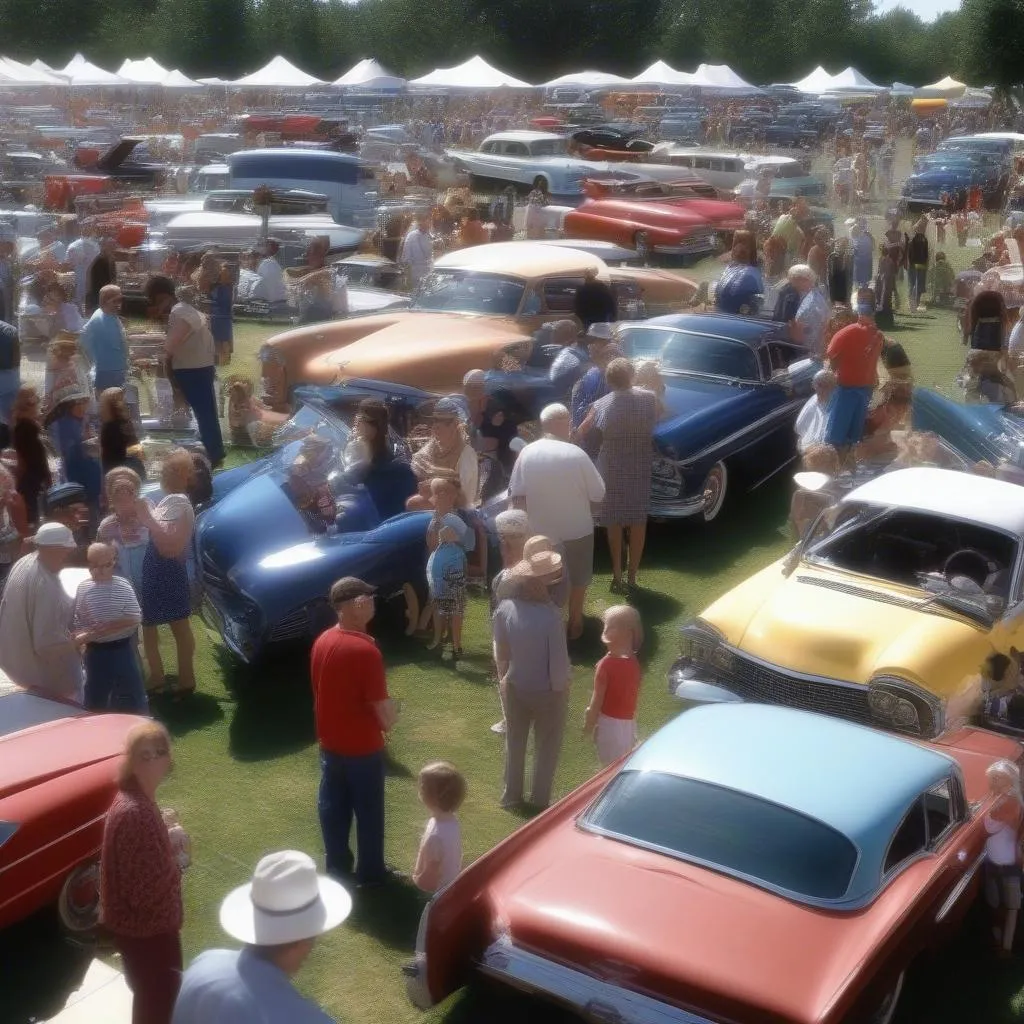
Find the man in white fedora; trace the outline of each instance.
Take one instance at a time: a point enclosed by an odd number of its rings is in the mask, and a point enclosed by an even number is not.
[[[331,1024],[332,1018],[295,989],[291,980],[307,959],[318,937],[341,924],[352,910],[351,896],[337,881],[318,875],[313,859],[300,851],[283,851],[264,856],[257,865],[251,882],[234,889],[223,901],[219,913],[222,929],[244,946],[241,950],[215,949],[201,953],[184,973],[171,1024],[253,1024],[260,1021],[293,1024]]]
[[[35,551],[15,562],[7,578],[0,607],[0,666],[15,683],[80,703],[83,699],[84,678],[81,658],[71,630],[73,618],[74,601],[64,588],[58,576],[77,547],[72,531],[63,523],[48,522],[41,525],[32,539]]]

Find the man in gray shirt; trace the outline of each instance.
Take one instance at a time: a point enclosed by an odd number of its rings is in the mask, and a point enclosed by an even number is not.
[[[492,618],[494,649],[506,719],[506,756],[502,806],[508,808],[522,804],[527,743],[531,726],[534,732],[534,753],[530,805],[543,808],[549,805],[566,722],[571,669],[560,610],[551,602],[548,589],[562,573],[562,556],[548,549],[526,558],[511,571],[518,583],[513,597],[501,601]]]

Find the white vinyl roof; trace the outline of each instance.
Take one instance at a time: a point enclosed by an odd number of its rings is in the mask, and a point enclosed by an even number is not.
[[[860,502],[875,505],[908,509],[976,523],[1019,536],[1024,534],[1024,505],[1019,484],[942,469],[918,467],[885,473],[852,491],[843,499],[844,503]]]
[[[490,90],[504,87],[513,88],[533,88],[530,84],[515,78],[493,67],[479,55],[471,58],[462,64],[449,68],[439,68],[417,79],[412,80],[410,84],[423,87]]]
[[[296,67],[281,55],[275,57],[262,68],[231,83],[237,87],[268,88],[300,88],[323,84],[322,81]]]

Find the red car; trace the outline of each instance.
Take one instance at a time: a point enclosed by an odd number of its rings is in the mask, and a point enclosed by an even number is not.
[[[0,675],[0,928],[5,928],[46,906],[57,904],[64,925],[74,932],[87,930],[96,924],[98,904],[98,863],[105,815],[115,794],[117,767],[129,729],[145,719],[132,715],[87,713],[84,709],[10,684]]]
[[[685,1024],[889,1024],[895,1013],[906,971],[914,958],[957,926],[975,894],[986,841],[985,817],[992,804],[985,770],[999,758],[1020,759],[1021,744],[981,729],[961,728],[938,741],[914,741],[834,718],[776,706],[724,703],[687,710],[641,745],[476,861],[429,902],[420,921],[416,960],[404,968],[410,999],[423,1009],[443,999],[477,975],[560,1003],[588,1021]]]
[[[746,212],[739,204],[711,198],[696,191],[691,183],[667,183],[640,181],[610,185],[602,182],[588,183],[585,189],[589,197],[578,207],[565,215],[563,226],[566,237],[605,240],[642,251],[684,255],[705,255],[717,250],[720,240],[744,225]]]

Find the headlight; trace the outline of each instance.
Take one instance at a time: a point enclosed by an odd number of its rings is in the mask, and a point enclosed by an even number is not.
[[[696,664],[703,665],[713,663],[714,656],[724,639],[724,635],[717,629],[701,619],[696,619],[680,628],[680,650],[681,656]]]
[[[869,684],[868,701],[872,716],[879,724],[897,731],[930,738],[940,734],[944,727],[945,703],[933,694],[929,693],[914,683],[902,677],[889,675],[875,677]]]

